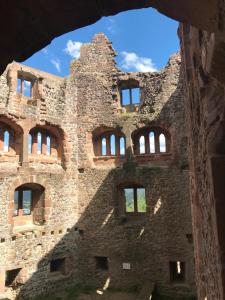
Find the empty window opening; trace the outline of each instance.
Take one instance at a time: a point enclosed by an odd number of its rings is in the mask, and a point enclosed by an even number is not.
[[[37,134],[37,154],[41,154],[42,152],[42,135],[39,131]]]
[[[25,215],[29,215],[31,214],[32,198],[32,190],[28,190],[21,189],[14,191],[14,216]]]
[[[110,153],[111,155],[115,155],[116,153],[116,144],[115,135],[113,135],[115,134],[111,135],[110,140]]]
[[[17,93],[19,93],[26,97],[30,97],[31,99],[32,95],[32,82],[29,80],[23,78],[18,77],[17,80]]]
[[[96,156],[117,156],[124,155],[125,153],[125,138],[121,132],[116,130],[112,130],[108,131],[106,129],[106,131],[96,136],[93,135],[93,140],[94,152]]]
[[[10,136],[9,131],[5,130],[7,131],[4,131],[4,152],[9,152],[9,142]]]
[[[50,272],[52,273],[56,273],[56,272],[58,273],[65,274],[65,266],[66,266],[65,262],[65,258],[59,258],[57,259],[51,260],[50,263]]]
[[[100,146],[102,146],[101,150],[101,154],[102,156],[106,156],[107,153],[106,148],[107,144],[106,146],[106,139],[104,136],[102,139],[102,145]]]
[[[136,104],[140,104],[140,88],[138,87],[134,88],[130,88],[124,89],[121,90],[121,102],[122,106],[132,105]]]
[[[34,183],[28,183],[20,186],[14,191],[14,199],[13,213],[14,219],[13,217],[14,226],[19,226],[35,224],[38,225],[42,225],[45,219],[45,209],[44,211],[45,203],[45,191],[44,187],[38,184]]]
[[[51,155],[51,140],[50,136],[47,136],[46,141],[46,153],[47,155]]]
[[[52,134],[47,130],[38,128],[34,128],[30,131],[29,136],[28,149],[28,153],[34,155],[38,154],[39,155],[44,155],[58,157],[59,151],[59,146],[58,139]]]
[[[96,258],[95,256],[96,265],[96,269],[104,270],[108,270],[109,268],[108,263],[108,259],[107,257],[97,256]]]
[[[21,270],[23,269],[20,268],[15,269],[6,271],[5,278],[5,286],[8,287],[13,286],[11,285],[16,285],[18,282],[17,281]]]
[[[126,138],[122,137],[120,139],[120,155],[125,155],[125,139]]]
[[[145,137],[143,136],[141,136],[139,140],[139,148],[140,154],[145,154],[146,150],[145,152]]]
[[[126,187],[128,188],[124,188],[125,204],[125,211],[128,213],[145,213],[146,211],[146,203],[145,188],[141,187]]]
[[[171,282],[184,282],[185,280],[185,262],[177,261],[175,262],[170,262],[170,274]]]
[[[151,131],[149,134],[149,139],[150,153],[155,153],[155,136],[154,132]]]
[[[166,152],[166,139],[164,134],[160,134],[159,139],[160,152]]]
[[[135,155],[152,154],[161,154],[168,153],[170,152],[171,138],[169,133],[164,130],[160,128],[155,127],[153,128],[145,127],[135,131],[132,135],[132,139],[134,147],[134,153]]]

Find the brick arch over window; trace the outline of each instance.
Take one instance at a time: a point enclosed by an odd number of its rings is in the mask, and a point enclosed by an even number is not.
[[[17,179],[10,187],[9,194],[8,219],[8,223],[13,226],[34,225],[42,225],[48,221],[51,205],[51,201],[49,197],[49,192],[45,180],[39,177],[35,176],[30,176]]]
[[[148,126],[143,128],[139,129],[132,133],[132,137],[134,153],[136,155],[151,155],[153,156],[159,154],[161,155],[166,154],[171,154],[171,136],[168,130],[165,129],[161,127],[152,126]]]
[[[93,144],[95,156],[124,156],[126,151],[126,140],[125,136],[121,131],[121,130],[109,128],[97,128],[93,133]]]
[[[0,115],[0,161],[3,156],[13,156],[20,155],[22,150],[22,139],[23,131],[21,127],[12,120],[8,118],[5,116]]]
[[[63,135],[62,131],[58,128],[51,126],[38,126],[33,128],[32,128],[29,133],[28,140],[29,138],[28,145],[28,152],[30,156],[43,157],[43,156],[48,157],[50,158],[48,159],[54,158],[58,160],[62,160],[63,148]]]

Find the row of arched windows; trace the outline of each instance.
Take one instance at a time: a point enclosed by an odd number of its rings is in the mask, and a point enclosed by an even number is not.
[[[32,129],[31,130],[28,136],[28,155],[43,155],[50,156],[59,157],[60,153],[58,140],[56,136],[46,129],[37,127]],[[22,133],[17,133],[9,126],[3,123],[0,123],[0,152],[4,153],[19,154],[20,152],[20,148],[22,136]]]
[[[148,155],[155,154],[162,154],[170,152],[171,138],[168,132],[159,128],[144,128],[135,132],[131,135],[133,144],[134,152],[135,155],[139,155],[148,154]],[[111,132],[104,132],[98,135],[93,137],[94,151],[96,156],[120,156],[125,155],[126,149],[126,140],[125,136],[121,133],[115,132],[109,131]]]

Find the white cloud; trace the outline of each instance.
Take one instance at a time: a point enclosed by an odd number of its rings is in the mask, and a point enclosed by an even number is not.
[[[66,45],[66,49],[65,47],[64,51],[73,58],[78,59],[80,55],[80,49],[82,45],[82,43],[77,41],[68,40],[67,44]]]
[[[151,58],[141,57],[137,55],[137,54],[133,52],[129,52],[123,51],[121,54],[123,58],[121,64],[122,68],[129,71],[146,72],[153,72],[157,71],[157,70]]]
[[[44,54],[48,54],[48,49],[46,48],[44,48],[40,51],[43,52]]]
[[[107,30],[112,34],[115,34],[117,30],[117,26],[115,20],[111,18],[108,18]]]
[[[60,74],[61,71],[61,61],[57,58],[55,59],[51,59],[51,62]]]

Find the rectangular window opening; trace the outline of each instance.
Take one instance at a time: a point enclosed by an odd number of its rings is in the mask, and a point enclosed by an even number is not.
[[[132,104],[140,104],[140,88],[132,88],[131,93],[132,91]]]
[[[5,282],[5,286],[8,287],[12,286],[13,285],[18,283],[17,280],[19,276],[20,271],[23,269],[20,268],[15,269],[6,271]]]
[[[175,262],[170,262],[170,278],[172,283],[175,282],[184,282],[185,280],[185,262],[177,261]]]
[[[108,258],[106,257],[97,256],[96,258],[95,256],[96,265],[96,269],[104,270],[108,270],[109,269],[108,264]]]
[[[28,79],[24,79],[23,77],[18,77],[17,80],[17,93],[19,93],[26,97],[27,97],[31,98],[32,96],[32,85],[33,87],[32,81]]]
[[[23,215],[30,215],[31,213],[32,197],[32,191],[30,190],[23,190]]]
[[[134,189],[132,188],[125,188],[124,190],[125,194],[126,206],[126,212],[133,212],[135,211],[134,200]]]
[[[130,105],[130,89],[123,89],[122,92],[122,106]]]
[[[50,261],[50,272],[52,273],[56,273],[56,272],[58,273],[65,274],[65,258],[58,258],[60,259],[55,259]]]

